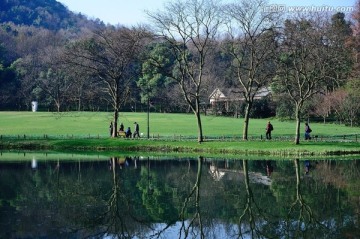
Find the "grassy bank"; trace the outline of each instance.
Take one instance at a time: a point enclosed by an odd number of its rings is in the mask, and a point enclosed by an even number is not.
[[[243,119],[226,117],[202,116],[205,140],[201,145],[196,142],[197,131],[195,117],[191,114],[168,114],[154,113],[150,114],[150,136],[156,138],[148,140],[143,138],[138,140],[118,138],[114,139],[109,137],[108,125],[112,117],[111,113],[87,112],[54,113],[44,112],[0,112],[0,149],[34,149],[65,150],[138,151],[195,153],[244,155],[248,154],[267,155],[313,155],[360,154],[360,147],[359,140],[353,138],[351,142],[342,139],[344,135],[360,135],[360,129],[336,124],[311,123],[313,134],[318,136],[317,140],[301,141],[300,145],[295,145],[293,141],[295,129],[295,122],[291,121],[281,122],[275,119],[270,119],[274,126],[273,137],[272,141],[261,140],[268,119],[251,119],[249,127],[249,141],[241,141],[243,123]],[[132,128],[135,121],[140,122],[140,130],[145,136],[147,131],[146,113],[121,113],[119,121]],[[332,140],[319,140],[327,137]],[[184,141],[180,136],[187,137]]]
[[[200,144],[194,141],[174,141],[152,140],[142,140],[112,139],[72,139],[34,140],[19,139],[9,140],[0,140],[0,148],[5,149],[24,149],[49,150],[66,151],[70,150],[83,151],[131,151],[152,152],[175,153],[213,154],[249,155],[293,156],[316,155],[316,156],[335,155],[360,154],[360,143],[354,142],[318,142],[314,141],[304,142],[297,146],[293,142],[287,141],[211,141]]]

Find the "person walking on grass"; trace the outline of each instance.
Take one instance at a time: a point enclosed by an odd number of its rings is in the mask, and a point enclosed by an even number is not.
[[[312,130],[307,122],[306,124],[305,122],[305,140],[310,140],[311,139],[311,135],[309,134],[313,131]]]
[[[125,132],[126,139],[127,138],[131,138],[132,133],[130,128],[129,126]]]
[[[109,126],[110,136],[112,136],[113,132],[113,122],[111,121]]]
[[[273,130],[274,129],[270,121],[268,121],[266,128],[266,139],[269,139],[270,141],[271,137],[271,133]]]
[[[139,125],[136,121],[135,123],[134,121],[135,127],[133,135],[133,138],[137,137],[135,136],[140,137],[139,130]]]

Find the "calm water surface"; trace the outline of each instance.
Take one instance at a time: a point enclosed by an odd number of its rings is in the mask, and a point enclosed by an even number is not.
[[[315,160],[306,159],[264,160],[199,158],[143,157],[132,156],[112,157],[77,155],[57,155],[26,153],[4,153],[0,154],[0,238],[212,238],[334,238],[360,238],[360,161],[327,159]]]

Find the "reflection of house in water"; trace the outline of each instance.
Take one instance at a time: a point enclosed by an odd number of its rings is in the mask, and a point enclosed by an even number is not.
[[[219,168],[215,167],[217,166],[210,165],[210,168],[209,173],[211,174],[215,181],[220,181],[221,179],[225,174],[225,172],[220,171]]]
[[[231,88],[223,89],[217,88],[210,94],[209,98],[212,111],[218,114],[235,114],[239,112],[239,108],[241,104],[244,100],[243,91],[240,89],[235,88]],[[259,100],[271,96],[271,92],[270,88],[266,87],[261,87],[256,93],[253,100]]]
[[[245,176],[243,170],[235,170],[229,169],[219,168],[213,165],[210,165],[209,172],[216,182],[217,181],[223,180],[227,180],[234,181],[232,180],[239,181],[244,181]],[[256,183],[265,185],[270,186],[271,184],[271,179],[267,176],[257,172],[249,172],[249,179],[251,183]]]

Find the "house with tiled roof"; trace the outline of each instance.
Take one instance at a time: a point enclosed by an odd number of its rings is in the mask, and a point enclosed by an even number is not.
[[[241,89],[237,88],[217,88],[210,94],[209,98],[210,104],[212,109],[218,113],[223,113],[221,114],[237,111],[236,108],[240,107],[241,103],[245,102],[244,101],[243,91]],[[261,87],[256,93],[254,97],[254,100],[258,100],[267,97],[271,96],[271,91],[269,87]]]

